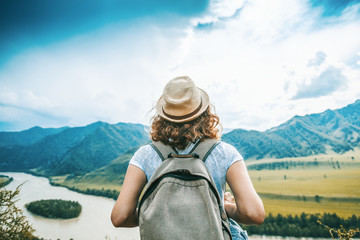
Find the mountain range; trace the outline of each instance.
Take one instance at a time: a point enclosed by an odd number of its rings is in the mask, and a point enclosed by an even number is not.
[[[94,173],[101,174],[123,174],[126,170],[128,162],[134,151],[140,146],[149,142],[149,135],[144,125],[127,123],[110,124],[103,122],[97,122],[81,127],[44,128],[36,127],[21,132],[0,132],[0,171],[32,171],[46,176],[65,175],[63,174],[81,175]],[[327,110],[321,113],[293,117],[288,121],[278,126],[262,132],[258,131],[238,129],[223,134],[222,140],[235,146],[245,159],[279,158],[307,156],[316,154],[333,152],[342,153],[360,147],[360,99],[355,102],[341,109],[333,110]]]
[[[360,99],[355,102],[341,109],[333,110],[327,110],[321,113],[302,116],[296,116],[279,126],[275,127],[263,132],[238,129],[226,134],[222,138],[223,141],[233,144],[246,159],[253,158],[257,159],[270,158],[299,157],[331,152],[342,153],[352,150],[356,147],[360,147]]]
[[[12,139],[12,145],[8,142],[2,144],[0,148],[0,169],[3,171],[25,171],[35,169],[37,173],[49,176],[54,175],[59,175],[71,173],[78,173],[80,174],[94,170],[108,164],[112,160],[132,149],[146,143],[149,138],[144,126],[139,124],[130,124],[126,123],[110,124],[102,122],[98,122],[82,127],[54,129],[52,134],[48,131],[37,127],[23,132],[14,132],[12,137],[9,136],[10,132],[0,132],[0,139]],[[42,138],[39,138],[39,134],[34,134],[34,138],[38,138],[36,142],[28,140],[22,141],[16,138],[22,138],[25,132],[46,132]]]

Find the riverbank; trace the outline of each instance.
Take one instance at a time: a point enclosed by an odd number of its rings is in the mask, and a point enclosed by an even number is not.
[[[3,187],[9,184],[13,181],[13,178],[6,175],[0,175],[0,187]]]
[[[99,196],[108,198],[116,200],[120,192],[120,191],[116,189],[121,189],[120,184],[116,185],[110,184],[96,184],[88,182],[76,182],[77,176],[66,175],[60,176],[55,176],[49,177],[38,172],[34,171],[25,171],[24,173],[39,177],[43,177],[48,179],[50,185],[55,186],[67,188],[68,190],[88,195],[95,196]]]
[[[33,226],[36,231],[36,235],[45,239],[59,239],[66,240],[71,238],[76,240],[103,239],[107,236],[112,240],[139,240],[139,232],[137,228],[122,229],[118,229],[113,226],[110,220],[110,215],[115,202],[114,200],[107,198],[87,195],[74,192],[62,187],[51,186],[47,178],[34,176],[29,174],[23,173],[7,172],[1,174],[11,176],[14,180],[5,188],[13,190],[18,186],[22,184],[19,196],[19,201],[15,203],[23,212],[25,216]],[[25,204],[34,201],[44,199],[59,199],[77,201],[81,204],[82,208],[81,214],[77,218],[69,219],[48,219],[31,213],[25,208]]]
[[[115,190],[105,189],[104,188],[100,189],[94,189],[86,188],[86,190],[83,190],[79,188],[73,187],[75,186],[70,186],[63,184],[61,184],[51,181],[51,179],[49,179],[49,183],[53,186],[59,186],[64,187],[72,191],[88,195],[97,196],[99,196],[109,198],[116,200],[119,194],[119,192]]]

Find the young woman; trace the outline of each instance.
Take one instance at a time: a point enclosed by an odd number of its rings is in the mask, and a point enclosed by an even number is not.
[[[193,147],[197,141],[202,141],[206,139],[220,139],[220,135],[218,130],[219,118],[212,110],[207,93],[201,89],[196,87],[193,81],[188,76],[176,77],[168,82],[164,89],[163,94],[158,101],[156,107],[157,113],[153,119],[150,131],[151,140],[158,141],[177,149],[180,154],[188,153]],[[212,151],[206,160],[205,164],[213,178],[219,193],[224,203],[225,209],[230,221],[230,228],[233,239],[243,239],[239,236],[245,234],[236,222],[244,224],[262,224],[265,217],[265,212],[263,204],[253,186],[247,171],[243,158],[233,146],[221,141]],[[121,191],[112,211],[111,219],[114,227],[133,227],[138,226],[137,213],[136,207],[141,193],[145,185],[162,161],[154,149],[149,145],[145,145],[136,152],[130,161]],[[224,191],[227,182],[233,194]]]

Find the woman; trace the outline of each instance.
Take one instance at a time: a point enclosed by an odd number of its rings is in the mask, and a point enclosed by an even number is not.
[[[193,81],[187,76],[173,78],[165,87],[162,95],[158,101],[156,107],[157,113],[153,119],[150,132],[152,141],[158,141],[177,149],[180,154],[188,153],[193,147],[197,141],[202,141],[206,139],[220,139],[218,128],[219,120],[217,115],[212,112],[207,93],[201,89],[196,87]],[[260,224],[264,221],[265,215],[263,204],[252,184],[242,157],[234,147],[221,141],[212,151],[206,160],[205,164],[213,178],[219,193],[224,203],[225,209],[230,221],[230,228],[233,239],[241,239],[240,235],[244,233],[236,222],[244,224]],[[112,222],[115,227],[133,227],[138,226],[137,213],[136,209],[139,197],[145,185],[162,161],[150,144],[142,147],[135,153],[130,162],[121,191],[113,209],[111,217]],[[225,191],[226,182],[227,182],[234,196]]]

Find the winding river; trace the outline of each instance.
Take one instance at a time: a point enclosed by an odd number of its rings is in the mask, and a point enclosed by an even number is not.
[[[22,209],[24,214],[32,225],[35,230],[36,235],[45,239],[58,240],[56,239],[67,240],[71,239],[78,240],[140,240],[138,228],[114,228],[111,223],[110,218],[110,214],[115,201],[107,198],[87,195],[71,191],[63,187],[59,187],[51,186],[47,178],[42,177],[38,177],[23,173],[4,172],[0,172],[0,174],[11,176],[14,180],[5,188],[13,190],[22,183],[19,199],[17,206]],[[77,201],[82,205],[82,211],[79,217],[69,220],[49,219],[35,215],[25,209],[25,204],[39,199],[59,199]],[[310,240],[313,238],[297,238],[287,237],[287,238],[268,236],[250,236],[250,240]]]
[[[115,240],[139,240],[138,228],[121,228],[117,229],[112,226],[110,219],[110,214],[115,201],[108,198],[86,195],[71,191],[63,187],[55,187],[50,185],[48,179],[43,177],[38,177],[23,173],[12,173],[6,172],[1,174],[11,176],[14,180],[5,188],[13,190],[18,186],[23,183],[21,189],[17,206],[22,209],[24,214],[32,225],[36,231],[36,235],[43,238],[57,240],[55,239],[67,240],[71,238],[75,240],[98,240],[102,239]],[[25,203],[41,199],[59,199],[77,201],[82,205],[82,211],[80,216],[74,219],[67,220],[51,219],[46,218],[35,215],[25,209]]]

